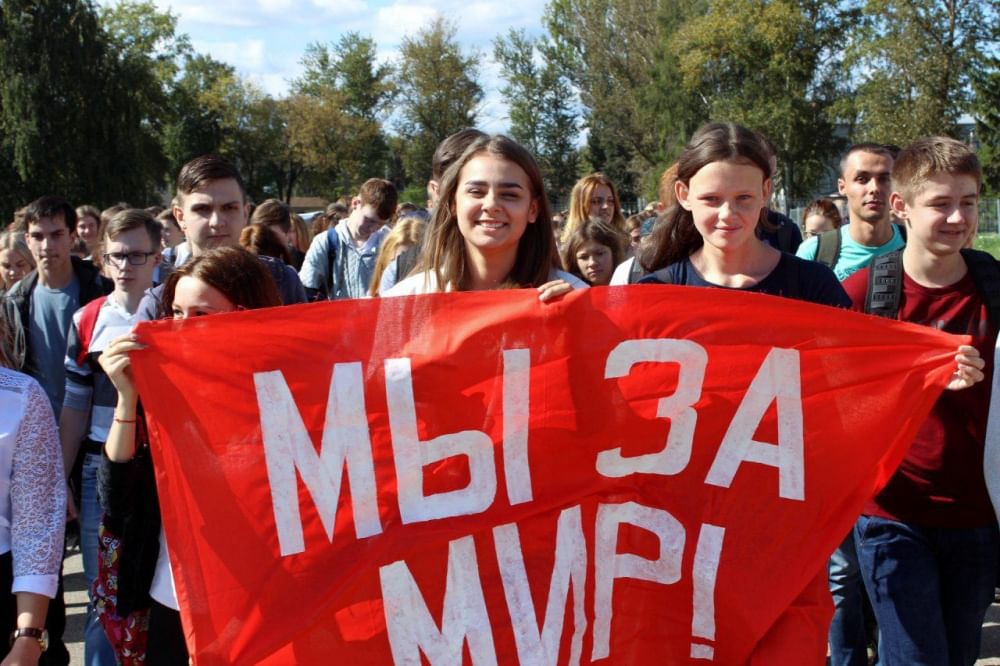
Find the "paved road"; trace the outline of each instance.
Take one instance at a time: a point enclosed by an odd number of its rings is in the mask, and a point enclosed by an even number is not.
[[[67,614],[67,628],[65,636],[70,653],[72,664],[83,664],[83,647],[82,638],[84,618],[86,607],[86,597],[85,584],[82,571],[82,559],[78,553],[66,559],[64,566]],[[1000,666],[1000,604],[994,604],[989,611],[983,631],[983,647],[980,659],[976,662],[977,666]]]

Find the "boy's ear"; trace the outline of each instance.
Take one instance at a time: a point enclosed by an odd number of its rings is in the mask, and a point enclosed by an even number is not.
[[[172,212],[174,217],[177,222],[178,227],[182,232],[186,232],[186,228],[184,222],[183,208],[176,206],[172,206]]]
[[[890,196],[890,204],[891,212],[897,217],[901,219],[907,219],[907,212],[906,203],[902,195],[898,192],[893,191]]]

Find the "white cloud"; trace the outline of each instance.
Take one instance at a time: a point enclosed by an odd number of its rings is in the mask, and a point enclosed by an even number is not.
[[[207,53],[213,58],[232,65],[242,72],[251,73],[262,70],[268,65],[265,53],[265,41],[258,39],[249,39],[241,41],[204,41],[194,40],[192,44],[195,50],[200,53]]]
[[[336,43],[345,32],[356,31],[377,41],[378,62],[395,62],[398,58],[398,45],[404,36],[413,36],[440,15],[455,23],[457,40],[466,51],[477,50],[482,56],[480,78],[485,94],[480,115],[480,126],[486,131],[503,131],[508,125],[506,102],[499,91],[503,83],[496,63],[492,60],[493,40],[513,28],[523,28],[532,36],[542,34],[541,15],[544,4],[536,0],[420,0],[414,3],[403,0],[209,0],[153,0],[160,11],[169,10],[178,17],[178,32],[190,35],[195,50],[232,65],[244,76],[272,95],[281,96],[288,93],[288,82],[302,73],[299,62],[309,42]],[[97,0],[102,4],[109,4],[118,0]]]
[[[330,15],[340,17],[355,15],[362,15],[368,11],[368,4],[363,0],[310,0],[313,6],[324,11]]]
[[[380,8],[376,14],[375,25],[379,26],[376,39],[392,46],[398,45],[404,36],[413,36],[421,29],[425,27],[442,13],[436,6],[400,2]]]

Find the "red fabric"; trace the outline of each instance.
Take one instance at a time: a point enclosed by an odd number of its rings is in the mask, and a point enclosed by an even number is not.
[[[392,664],[391,639],[396,641],[398,663],[421,663],[416,644],[397,638],[428,613],[421,640],[457,647],[442,663],[478,655],[480,663],[518,663],[518,636],[539,641],[556,555],[557,521],[563,520],[562,552],[571,552],[581,532],[586,564],[568,568],[583,573],[581,662],[592,662],[606,608],[612,608],[604,664],[717,663],[822,663],[831,605],[822,580],[825,563],[869,496],[888,479],[953,369],[953,351],[962,339],[932,330],[769,296],[659,285],[579,290],[552,304],[540,304],[534,291],[447,294],[313,304],[141,325],[138,333],[149,348],[132,356],[137,382],[148,413],[159,495],[187,642],[198,664]],[[334,365],[342,375],[363,378],[364,415],[351,417],[347,391],[331,410],[333,423],[370,432],[380,533],[356,537],[351,497],[358,492],[343,473],[332,543],[302,476],[318,474],[319,462],[297,472],[303,550],[283,556],[267,462],[280,466],[271,437],[264,443],[262,419],[276,419],[278,399],[259,399],[254,383],[280,369],[314,453],[322,445]],[[471,484],[470,455],[428,461],[416,477],[406,476],[403,458],[399,397],[387,400],[387,388],[401,385],[398,359],[409,359],[420,454],[432,459],[435,447],[455,432],[483,444],[497,474],[493,502],[466,515],[403,523],[402,496],[460,491]],[[749,421],[756,442],[777,443],[780,422],[785,452],[798,422],[802,423],[801,499],[795,499],[795,476],[781,492],[776,465],[742,461],[728,485],[713,476],[730,423],[753,399],[747,387],[773,376],[788,395]],[[696,419],[689,462],[683,464],[683,418],[658,418],[662,399],[691,384],[693,362],[637,362],[627,373],[609,366],[609,358],[639,339],[706,354],[703,389],[693,394]],[[670,432],[671,473],[637,473],[611,479],[595,469],[610,448],[631,456],[661,451]],[[518,438],[504,428],[505,396],[512,420],[519,400],[527,397],[528,474],[508,474],[505,454]],[[563,619],[558,654],[537,662],[567,663],[574,643],[575,586],[549,620]],[[531,603],[511,618],[505,591],[518,591],[512,532],[520,543]],[[504,350],[529,349],[530,371],[525,390],[515,377],[503,396]],[[415,614],[407,615],[397,583],[408,576],[419,591]],[[511,504],[512,490],[530,474],[531,501]],[[649,528],[615,522],[618,514],[644,515]],[[775,359],[797,359],[800,372],[782,375]],[[616,573],[607,605],[596,578]],[[794,418],[797,376],[801,383],[801,421]],[[766,456],[778,447],[760,444],[754,450]],[[710,545],[722,533],[717,560]],[[474,602],[481,589],[484,611]]]
[[[943,392],[916,435],[910,448],[896,473],[879,495],[865,505],[864,513],[929,527],[971,528],[991,525],[996,520],[983,475],[984,446],[992,380],[995,333],[990,325],[987,310],[970,273],[951,287],[929,288],[917,283],[904,273],[898,319],[957,334],[969,335],[986,363],[985,380],[966,390]],[[863,311],[868,280],[869,269],[863,269],[843,282],[857,310]]]

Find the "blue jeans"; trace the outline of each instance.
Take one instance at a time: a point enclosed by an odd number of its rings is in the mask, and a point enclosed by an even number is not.
[[[98,531],[103,512],[100,506],[97,494],[97,474],[101,458],[99,454],[85,453],[82,467],[81,484],[81,504],[79,508],[80,542],[84,573],[89,590],[98,573],[98,554],[99,550]],[[88,608],[84,631],[84,666],[114,666],[117,662],[112,648],[91,604]]]
[[[834,605],[834,613],[831,623],[828,638],[830,649],[829,666],[867,666],[868,662],[863,603],[864,588],[859,567],[853,529],[831,556],[828,565],[828,581]]]
[[[997,575],[998,532],[996,526],[969,529],[927,528],[873,516],[861,516],[854,527],[863,580],[880,628],[880,664],[887,666],[966,666],[974,664],[979,655],[982,623],[992,601]]]

